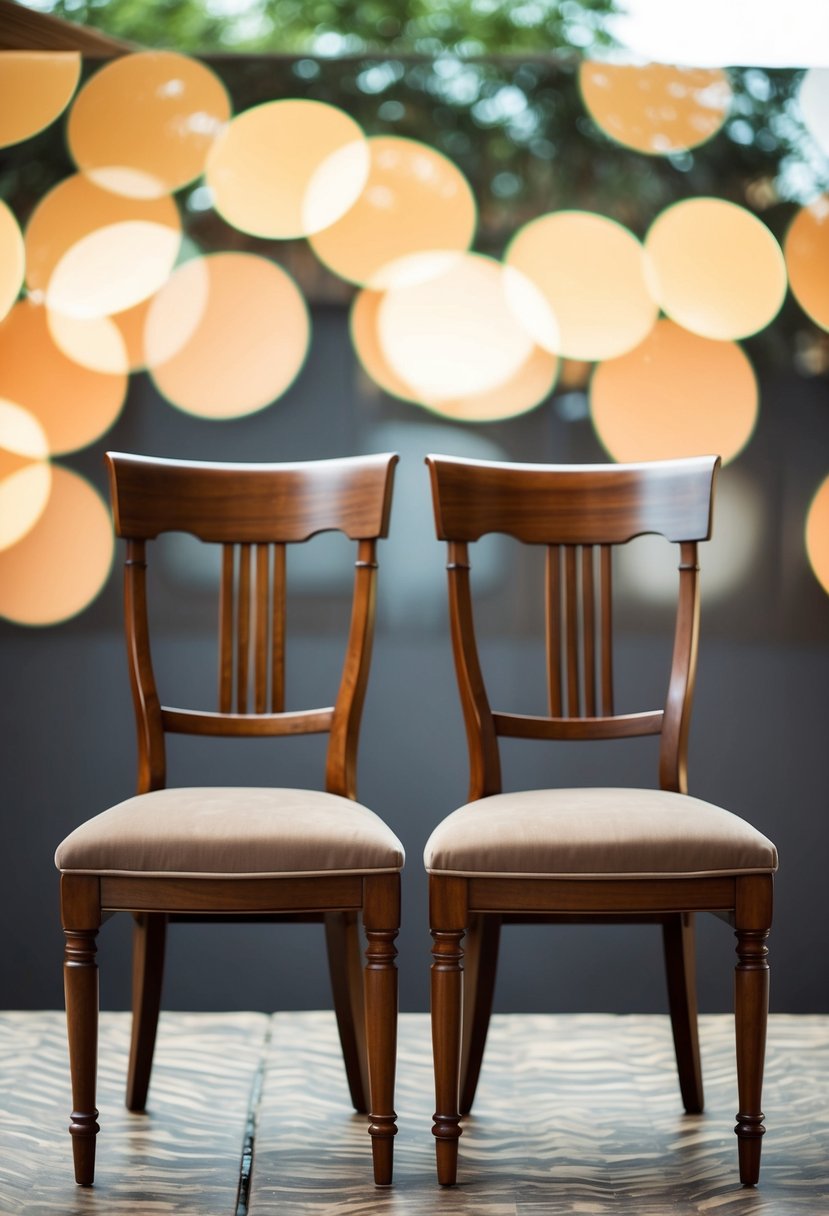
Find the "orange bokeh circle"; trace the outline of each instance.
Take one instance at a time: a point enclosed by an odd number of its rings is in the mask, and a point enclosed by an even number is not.
[[[385,356],[379,337],[377,325],[379,311],[385,293],[365,288],[355,294],[349,319],[351,340],[360,363],[371,379],[384,391],[403,400],[415,402],[419,399],[414,389],[393,370]]]
[[[590,384],[590,411],[598,437],[612,458],[620,462],[674,458],[718,453],[726,463],[740,452],[752,435],[758,408],[758,389],[754,371],[744,351],[735,343],[713,341],[682,329],[670,320],[660,320],[645,341],[633,351],[597,366]]]
[[[554,389],[559,369],[558,357],[535,345],[525,361],[512,376],[495,388],[434,403],[426,403],[426,408],[443,417],[458,421],[472,423],[494,422],[513,418],[530,411],[545,402]]]
[[[824,194],[799,210],[789,228],[784,241],[784,253],[792,291],[801,306],[814,322],[825,330],[829,330],[829,194]]]
[[[445,417],[468,422],[486,422],[514,417],[533,409],[548,397],[555,384],[559,363],[558,358],[536,345],[514,374],[495,388],[426,404],[427,408]],[[381,389],[403,400],[420,403],[417,392],[395,372],[386,359],[377,331],[378,314],[385,293],[364,289],[355,296],[350,315],[351,338],[360,363],[369,376]]]
[[[647,284],[644,254],[640,242],[623,226],[603,216],[589,212],[561,211],[539,217],[518,230],[505,255],[507,264],[524,273],[545,300],[555,324],[551,328],[537,308],[533,317],[518,309],[537,342],[553,352],[574,359],[591,361],[615,357],[639,344],[653,327],[658,311]]]
[[[0,326],[0,397],[26,409],[38,420],[46,435],[49,451],[52,455],[73,451],[91,444],[114,424],[123,406],[127,389],[126,373],[103,374],[81,366],[69,358],[57,347],[49,331],[46,309],[27,299],[18,302]]]
[[[26,264],[26,281],[30,292],[46,292],[55,269],[68,252],[82,240],[102,228],[124,223],[141,221],[167,227],[177,234],[181,234],[181,221],[175,201],[166,196],[155,199],[138,199],[122,197],[100,187],[82,174],[75,174],[60,182],[42,198],[32,213],[25,230]]]
[[[109,511],[97,491],[81,476],[62,467],[53,466],[50,499],[37,522],[18,543],[0,552],[0,615],[16,623],[39,626],[55,624],[79,613],[98,595],[108,577],[112,563],[114,543]]]
[[[732,340],[754,334],[771,322],[782,305],[786,290],[786,270],[782,252],[773,234],[759,219],[738,205],[716,198],[691,198],[675,204],[661,213],[650,227],[645,239],[648,275],[655,298],[667,315],[684,327],[700,335],[721,340]]]
[[[0,199],[0,321],[6,316],[17,299],[23,281],[25,260],[23,237],[16,219],[11,211],[4,202]]]
[[[406,256],[436,250],[467,250],[473,241],[476,223],[476,205],[472,191],[464,175],[449,159],[422,142],[396,137],[374,137],[368,140],[370,166],[367,180],[360,196],[338,221],[309,238],[315,253],[336,275],[355,283],[379,289],[391,286],[386,269],[390,263]]]
[[[5,51],[0,55],[0,146],[8,146],[30,138],[48,126],[62,113],[75,91],[81,71],[81,57],[79,52]]]
[[[285,392],[300,372],[309,346],[309,318],[305,301],[293,280],[280,266],[254,254],[220,253],[182,263],[149,306],[145,331],[145,350],[148,369],[159,392],[172,404],[190,414],[217,419],[237,417],[261,410]]]
[[[263,103],[235,117],[216,140],[206,163],[206,181],[212,192],[216,210],[233,227],[256,236],[283,239],[306,236],[335,222],[357,199],[368,175],[369,153],[363,131],[354,120],[337,107],[313,100],[285,99]]]
[[[713,137],[726,121],[732,98],[732,90],[725,72],[720,69],[691,68],[655,63],[640,66],[587,61],[579,66],[579,84],[584,103],[594,121],[612,140],[649,155],[665,155],[695,147]]]
[[[79,168],[105,189],[135,198],[155,198],[178,189],[202,174],[208,150],[231,113],[229,97],[219,78],[204,64],[172,51],[146,51],[118,58],[98,70],[81,89],[70,111],[67,133],[70,152]]]
[[[808,510],[805,533],[805,540],[808,559],[816,577],[824,589],[829,593],[829,475],[817,490]]]
[[[383,296],[377,314],[377,331],[383,355],[397,378],[410,385],[419,402],[432,405],[498,387],[512,377],[526,361],[535,343],[510,308],[509,281],[521,275],[484,254],[448,253],[437,257],[433,254],[413,255],[396,263],[399,268],[404,261],[409,268]],[[428,278],[417,272],[422,263],[428,266]]]
[[[0,399],[0,551],[17,543],[36,523],[47,504],[51,486],[51,469],[48,459],[48,445],[44,431],[34,416],[14,403]]]

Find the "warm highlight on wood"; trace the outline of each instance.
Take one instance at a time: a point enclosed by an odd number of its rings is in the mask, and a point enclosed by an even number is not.
[[[117,532],[126,539],[125,622],[130,675],[137,727],[139,796],[166,786],[165,734],[272,738],[312,733],[329,734],[324,789],[342,798],[355,799],[357,746],[373,638],[378,539],[387,536],[395,455],[281,465],[216,465],[109,454],[107,459]],[[368,1113],[376,1183],[386,1186],[392,1179],[397,1000],[396,939],[400,917],[400,876],[366,859],[364,867],[273,876],[134,873],[128,863],[97,874],[68,870],[61,874],[61,910],[66,939],[66,1005],[73,1092],[72,1139],[77,1182],[93,1184],[97,1122],[95,1083],[98,1006],[96,935],[101,923],[115,910],[134,916],[133,1021],[127,1087],[128,1109],[142,1112],[147,1100],[160,1004],[167,923],[175,919],[297,921],[324,922],[334,1000],[352,1102],[357,1110]],[[161,706],[151,658],[146,571],[156,536],[175,529],[221,546],[219,586],[218,710]],[[355,542],[350,630],[333,706],[292,711],[285,709],[286,544],[306,541],[325,530],[339,530]],[[365,970],[360,969],[360,916],[368,937]]]
[[[516,465],[428,456],[438,537],[447,541],[450,627],[469,752],[469,803],[502,793],[498,738],[585,741],[660,735],[659,784],[664,791],[687,793],[687,750],[699,631],[699,572],[696,545],[710,536],[714,480],[720,460],[710,457],[635,465],[575,466]],[[647,922],[662,926],[671,1021],[682,1100],[687,1113],[701,1111],[703,1102],[695,990],[694,912],[711,911],[733,924],[737,937],[736,1020],[740,1110],[737,1129],[741,1182],[752,1185],[758,1181],[763,1118],[760,1106],[768,984],[765,941],[771,922],[771,873],[744,871],[735,851],[733,874],[651,873],[642,878],[586,872],[539,874],[499,874],[497,865],[455,864],[445,842],[441,864],[430,872],[430,921],[433,940],[432,1010],[436,1103],[433,1131],[436,1141],[438,1182],[448,1186],[456,1181],[461,1118],[472,1106],[481,1067],[491,1010],[501,926],[508,923]],[[530,715],[492,709],[478,656],[473,614],[474,542],[490,533],[504,533],[525,544],[545,547],[545,638],[548,715]],[[643,533],[659,533],[677,546],[678,594],[673,654],[664,705],[634,713],[614,713],[612,552]],[[625,838],[626,823],[619,817],[610,830]],[[517,808],[515,841],[525,841]],[[500,838],[513,842],[505,819]],[[465,813],[472,832],[474,805]],[[585,824],[584,841],[589,846],[591,829]],[[642,849],[635,836],[629,847]]]

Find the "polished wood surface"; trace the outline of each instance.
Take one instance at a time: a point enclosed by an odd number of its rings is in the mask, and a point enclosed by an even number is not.
[[[324,787],[332,794],[355,799],[357,746],[373,638],[378,540],[388,533],[395,455],[281,465],[219,465],[108,454],[108,464],[117,532],[126,539],[125,588],[126,639],[138,737],[138,793],[163,789],[167,781],[165,733],[267,737],[328,732]],[[64,873],[61,882],[62,921],[66,937],[65,990],[73,1090],[72,1139],[77,1183],[93,1184],[96,1139],[95,1072],[98,1005],[96,934],[110,913],[124,910],[134,915],[133,1028],[128,1067],[126,1107],[140,1112],[147,1103],[161,995],[167,921],[172,917],[324,921],[335,1009],[354,1108],[368,1113],[375,1181],[386,1186],[392,1178],[397,989],[394,940],[400,925],[399,874],[367,872],[363,874],[278,878],[126,877]],[[219,593],[218,710],[176,708],[160,704],[151,656],[146,571],[154,537],[169,530],[183,531],[223,547]],[[292,712],[284,707],[286,546],[333,528],[356,543],[350,627],[334,706]],[[358,966],[360,914],[368,937],[364,975]]]
[[[162,1013],[153,1086],[147,1114],[131,1115],[122,1104],[122,1080],[129,1049],[129,1014],[105,1012],[101,1016],[99,1102],[107,1139],[94,1189],[74,1188],[65,1128],[69,1089],[63,1016],[57,1012],[0,1013],[0,1210],[8,1216],[432,1216],[449,1210],[462,1216],[546,1216],[557,1212],[598,1216],[819,1216],[829,1201],[829,1017],[772,1015],[769,1020],[765,1092],[770,1107],[787,1113],[765,1144],[762,1189],[742,1189],[733,1170],[733,1138],[727,1130],[737,1085],[731,1017],[702,1014],[699,1034],[708,1082],[705,1115],[683,1115],[676,1091],[670,1023],[666,1017],[633,1015],[494,1015],[473,1117],[465,1122],[463,1183],[447,1193],[436,1186],[429,1122],[433,1104],[428,1014],[403,1014],[400,1019],[395,1185],[375,1189],[365,1168],[365,1120],[349,1112],[335,1019],[330,1012],[201,1014]],[[505,1120],[505,1105],[522,1118]]]
[[[469,802],[502,792],[498,738],[589,740],[660,735],[659,784],[663,790],[687,793],[687,750],[699,635],[699,574],[697,544],[710,536],[714,484],[719,462],[715,456],[637,465],[573,466],[517,465],[429,456],[437,536],[447,542],[450,628],[469,753]],[[686,1112],[700,1112],[703,1102],[695,980],[694,913],[708,910],[732,923],[738,939],[735,1002],[740,1111],[736,1127],[741,1182],[752,1185],[758,1181],[763,1120],[760,1103],[768,990],[765,941],[771,924],[771,874],[676,878],[668,874],[646,879],[461,877],[430,874],[430,922],[433,940],[432,1007],[436,1102],[433,1127],[439,1181],[446,1186],[456,1182],[461,1115],[471,1109],[486,1041],[501,924],[520,919],[637,921],[654,916],[662,926],[669,1002],[680,1091]],[[491,532],[504,533],[525,544],[547,546],[544,585],[548,715],[526,715],[492,709],[475,640],[472,543]],[[644,533],[659,533],[678,548],[678,588],[673,653],[664,706],[633,713],[615,714],[612,627],[612,550]],[[472,964],[464,970],[464,935]]]
[[[434,455],[426,458],[431,476],[437,535],[441,540],[471,542],[490,532],[502,532],[526,543],[581,545],[624,543],[638,535],[652,532],[662,534],[669,540],[706,540],[710,536],[712,484],[720,458],[711,456],[634,465],[533,465],[470,460]]]

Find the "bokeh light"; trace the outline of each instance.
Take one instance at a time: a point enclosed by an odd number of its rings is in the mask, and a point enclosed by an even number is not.
[[[802,117],[812,137],[825,154],[829,155],[829,68],[812,68],[805,73],[800,85],[798,96]]]
[[[114,424],[123,406],[127,388],[127,374],[104,374],[83,367],[65,355],[55,343],[50,334],[45,307],[26,298],[17,303],[0,326],[0,397],[19,406],[33,414],[45,432],[49,453],[54,455],[73,451],[91,444]]]
[[[692,148],[710,139],[723,126],[733,97],[726,73],[719,69],[686,68],[656,62],[640,66],[587,61],[580,64],[579,83],[584,103],[594,121],[610,138],[623,145],[651,155],[664,155]]]
[[[341,278],[378,289],[390,286],[388,264],[406,256],[436,250],[466,250],[471,245],[476,225],[476,207],[471,188],[460,170],[443,155],[422,142],[396,137],[375,137],[368,140],[370,159],[368,178],[360,196],[338,221],[311,237],[311,244],[318,257]]]
[[[377,313],[377,329],[383,353],[394,374],[410,385],[421,402],[433,405],[461,396],[489,391],[510,379],[526,361],[535,343],[518,321],[507,298],[507,280],[517,274],[493,259],[479,254],[446,254],[442,261],[442,269],[437,273],[434,255],[422,255],[429,260],[430,277],[421,279],[415,272],[385,292]],[[414,255],[405,262],[415,266],[419,255]]]
[[[506,263],[522,272],[541,293],[557,325],[558,339],[550,325],[550,318],[537,309],[520,314],[538,344],[570,358],[590,361],[615,357],[639,344],[652,328],[658,311],[648,287],[642,246],[625,227],[599,214],[575,211],[564,211],[544,215],[521,228],[508,246]]]
[[[26,282],[31,293],[46,293],[56,267],[80,242],[101,229],[132,222],[143,222],[167,228],[180,239],[181,221],[175,202],[167,196],[156,199],[132,199],[116,195],[98,186],[82,174],[74,174],[60,182],[42,198],[32,213],[25,230],[26,264]]]
[[[766,499],[762,485],[739,466],[731,466],[717,477],[711,540],[700,546],[701,589],[703,605],[723,599],[747,585],[760,554],[766,532]],[[678,585],[677,548],[660,536],[645,535],[628,544],[619,546],[614,557],[614,588],[628,600],[675,605]]]
[[[664,312],[683,327],[703,336],[723,340],[732,340],[754,334],[771,322],[781,307],[786,291],[786,270],[783,256],[775,237],[762,222],[741,206],[716,198],[692,198],[678,203],[665,210],[653,223],[645,238],[648,275],[655,297]]]
[[[633,351],[597,366],[590,384],[590,410],[598,437],[612,458],[622,462],[717,454],[726,462],[733,459],[751,438],[759,407],[757,383],[749,358],[736,343],[716,341],[688,332],[669,320],[660,320],[645,341]]]
[[[370,156],[363,132],[355,121],[338,108],[318,101],[288,99],[268,102],[243,112],[226,126],[212,148],[206,164],[206,180],[212,192],[215,208],[228,223],[244,232],[263,237],[287,239],[311,234],[337,221],[357,199],[367,180]]]
[[[788,230],[784,242],[784,252],[791,289],[802,308],[814,322],[825,330],[829,330],[829,194],[824,194],[798,211]]]
[[[0,615],[16,623],[28,625],[52,625],[76,615],[98,595],[108,576],[112,564],[114,543],[109,511],[97,491],[81,476],[64,468],[53,465],[51,491],[47,506],[35,524],[18,543],[0,552]]]
[[[555,384],[559,365],[558,358],[542,348],[533,346],[528,356],[513,374],[495,387],[470,394],[431,401],[427,407],[445,417],[466,422],[484,422],[511,418],[528,411],[547,399]],[[398,375],[387,360],[378,333],[378,316],[385,293],[364,289],[356,295],[351,309],[350,324],[352,342],[361,365],[374,382],[385,391],[404,400],[421,403],[421,399],[415,389]]]
[[[555,385],[559,366],[558,357],[535,345],[524,363],[504,382],[494,388],[437,402],[427,406],[434,412],[446,418],[469,423],[493,422],[515,417],[528,412],[544,402],[552,392]]]
[[[353,347],[363,368],[372,380],[384,391],[403,400],[415,402],[419,399],[415,390],[394,371],[385,356],[378,332],[378,313],[386,293],[365,288],[355,294],[350,313],[350,331]]]
[[[144,221],[128,221],[99,229],[83,238],[64,255],[53,272],[46,294],[47,308],[81,320],[101,317],[130,308],[153,295],[168,279],[176,260],[180,244],[180,234],[165,225]]]
[[[224,86],[208,66],[171,51],[147,51],[118,58],[98,70],[81,89],[71,109],[67,129],[68,146],[77,166],[99,185],[115,193],[137,198],[155,198],[176,190],[198,177],[203,171],[209,147],[230,116],[230,102]]]
[[[15,544],[34,526],[48,502],[51,484],[51,470],[48,460],[48,445],[42,427],[32,415],[13,403],[0,399],[0,550]]]
[[[815,575],[823,588],[829,593],[829,476],[828,475],[817,491],[810,505],[807,516],[805,535],[806,548],[809,561]]]
[[[79,52],[4,51],[0,56],[0,146],[8,146],[30,138],[51,124],[62,112],[75,92],[81,71],[81,56]]]
[[[147,364],[158,391],[174,405],[191,414],[216,419],[237,417],[260,410],[281,395],[299,374],[309,346],[309,319],[305,302],[297,286],[284,270],[266,259],[250,254],[223,253],[184,262],[154,299],[148,311],[145,338]]]
[[[7,315],[17,298],[23,281],[25,260],[23,237],[15,217],[5,203],[0,200],[0,321]]]
[[[60,312],[47,310],[47,321],[50,334],[57,347],[70,359],[88,369],[99,372],[111,374],[125,373],[130,368],[126,343],[120,329],[110,317],[77,318]]]

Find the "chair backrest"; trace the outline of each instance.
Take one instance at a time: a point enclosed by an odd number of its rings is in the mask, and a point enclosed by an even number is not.
[[[629,465],[560,466],[473,461],[434,455],[428,457],[438,539],[447,540],[451,634],[470,753],[470,801],[501,791],[498,736],[551,740],[589,740],[660,734],[659,780],[663,789],[685,792],[688,733],[696,663],[699,614],[697,543],[710,537],[714,479],[720,460],[715,456]],[[471,597],[469,544],[492,532],[505,533],[526,544],[546,546],[545,599],[548,713],[545,717],[492,711],[489,703],[476,644]],[[612,621],[612,548],[645,533],[656,533],[679,545],[679,583],[672,666],[664,708],[642,713],[614,713]]]
[[[131,681],[138,733],[139,793],[163,787],[166,779],[165,732],[217,736],[278,736],[329,732],[325,786],[329,792],[356,797],[356,747],[369,666],[374,622],[377,540],[388,533],[395,454],[284,464],[241,464],[190,462],[111,453],[106,456],[117,535],[126,539],[125,622]],[[219,604],[218,710],[214,712],[173,708],[160,705],[151,659],[146,590],[147,542],[166,532],[183,532],[222,546]],[[288,712],[284,704],[285,656],[286,546],[334,529],[356,542],[357,549],[349,634],[336,704],[318,709]]]

